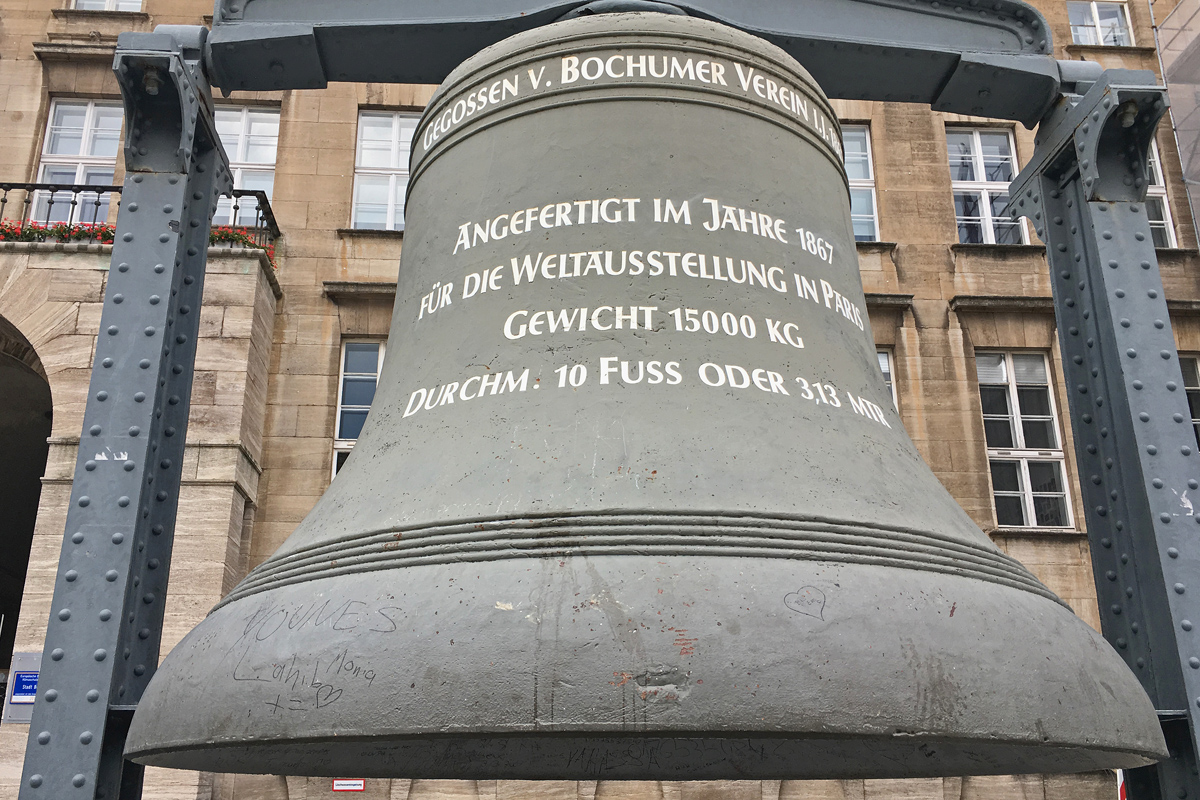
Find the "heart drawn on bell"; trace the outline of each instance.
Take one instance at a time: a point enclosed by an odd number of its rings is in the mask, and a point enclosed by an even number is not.
[[[822,620],[826,599],[824,592],[813,586],[803,586],[785,596],[784,601],[785,606],[792,611]]]

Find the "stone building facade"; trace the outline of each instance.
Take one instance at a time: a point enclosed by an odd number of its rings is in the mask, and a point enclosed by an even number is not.
[[[164,654],[250,569],[276,550],[327,487],[356,427],[354,403],[343,402],[348,344],[380,345],[387,337],[402,237],[405,137],[435,87],[380,84],[334,84],[324,90],[242,93],[218,100],[224,141],[243,187],[270,189],[270,205],[282,232],[273,259],[251,247],[214,247],[209,258],[185,469],[163,642]],[[1099,625],[1043,246],[996,215],[990,201],[1002,188],[1006,158],[1016,170],[1033,152],[1033,134],[1011,123],[932,112],[928,106],[835,100],[842,123],[861,132],[857,178],[860,265],[874,334],[906,428],[939,479],[1002,550],[1019,559],[1091,625]],[[4,618],[0,652],[40,653],[50,606],[110,252],[104,244],[0,242],[0,404],[33,408],[47,420],[48,450],[24,443],[32,461],[45,456],[40,493],[25,491],[35,513],[1,533],[8,554],[30,551],[0,572],[20,611]],[[120,97],[110,66],[118,32],[211,21],[207,0],[0,0],[0,192],[7,183],[121,183],[122,170],[112,122]],[[666,783],[369,781],[362,797],[410,800],[429,798],[608,798],[891,800],[979,800],[1005,797],[1050,800],[1115,798],[1114,775],[1096,774],[894,781]],[[1059,58],[1096,60],[1109,67],[1159,70],[1151,19],[1166,16],[1173,0],[1114,2],[1037,1],[1053,32]],[[1180,353],[1200,354],[1200,254],[1170,129],[1164,124],[1157,141],[1161,216],[1159,257]],[[148,771],[146,798],[300,800],[331,796],[329,780]],[[985,419],[999,395],[1044,386],[1048,413],[1028,413],[1047,441],[990,441]],[[16,799],[28,725],[0,724],[0,800]],[[13,188],[0,199],[0,216],[14,217],[27,196],[36,210],[39,197]],[[33,425],[0,407],[0,436]],[[3,387],[32,387],[13,400]],[[1065,480],[1045,479],[1057,468]]]

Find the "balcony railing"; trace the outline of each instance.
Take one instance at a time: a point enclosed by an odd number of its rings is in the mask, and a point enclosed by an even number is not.
[[[69,185],[38,183],[0,183],[0,222],[15,227],[23,236],[32,232],[31,238],[44,240],[52,237],[52,229],[61,226],[79,231],[75,240],[98,241],[103,239],[110,212],[110,204],[114,201],[119,206],[121,187],[108,185]]]
[[[72,185],[37,183],[0,183],[0,240],[6,238],[4,234],[31,241],[63,240],[110,243],[123,187],[112,185]],[[213,236],[217,243],[247,243],[270,251],[281,234],[265,191],[234,189],[231,196],[221,197],[213,222],[213,228],[235,231],[236,237]]]

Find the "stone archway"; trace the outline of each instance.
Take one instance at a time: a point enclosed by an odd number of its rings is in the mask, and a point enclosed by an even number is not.
[[[0,552],[5,553],[0,563],[0,671],[9,668],[39,503],[42,477],[45,471],[48,453],[47,437],[51,434],[52,412],[51,390],[43,367],[32,345],[11,323],[0,316]]]

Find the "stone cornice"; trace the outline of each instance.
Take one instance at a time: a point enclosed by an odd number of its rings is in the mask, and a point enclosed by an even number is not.
[[[950,299],[950,309],[957,313],[970,312],[997,313],[1010,312],[1023,313],[1054,314],[1053,301],[1052,297],[1034,296],[998,296],[976,295],[956,295]]]
[[[389,281],[323,281],[324,294],[336,303],[348,301],[383,300],[394,302],[396,291],[396,283]]]
[[[890,293],[873,293],[867,292],[865,297],[868,309],[889,309],[906,310],[912,307],[914,294]]]

